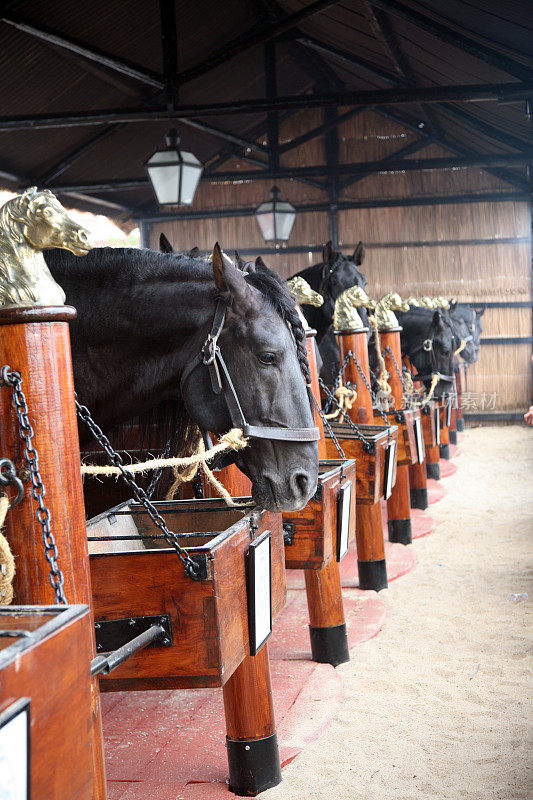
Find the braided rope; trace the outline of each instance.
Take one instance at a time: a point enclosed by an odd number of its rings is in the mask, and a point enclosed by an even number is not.
[[[9,605],[12,601],[14,592],[12,584],[15,573],[15,561],[8,542],[2,532],[5,520],[10,504],[7,496],[1,496],[0,499],[0,605]]]
[[[219,442],[208,451],[200,449],[194,454],[186,457],[156,458],[144,462],[128,465],[128,470],[132,473],[145,472],[165,467],[184,468],[202,465],[215,456],[229,450],[240,450],[247,446],[248,440],[244,437],[241,429],[233,428],[221,437]],[[120,468],[112,466],[82,465],[81,469],[82,475],[97,476],[117,476],[121,474]]]
[[[174,500],[176,492],[181,485],[192,480],[197,473],[199,464],[195,463],[181,470],[176,465],[173,469],[175,479],[166,496],[165,500]],[[246,504],[236,503],[221,482],[215,476],[204,460],[200,462],[200,466],[208,480],[229,507],[239,507]],[[206,454],[203,438],[200,435],[197,445],[199,454]],[[207,452],[212,453],[214,448]]]
[[[392,395],[392,390],[388,382],[389,374],[386,368],[385,361],[382,354],[379,336],[379,332],[378,323],[375,315],[370,315],[368,319],[374,330],[375,338],[375,347],[380,369],[380,375],[377,379],[377,383],[382,391],[387,395]]]
[[[339,405],[335,412],[329,414],[325,414],[325,419],[331,420],[337,418],[339,415],[346,416],[346,412],[350,411],[357,397],[357,392],[352,388],[345,386],[341,383],[335,390],[334,394],[338,401]]]
[[[458,355],[463,351],[466,346],[466,340],[461,340],[459,347],[454,351],[454,355]]]

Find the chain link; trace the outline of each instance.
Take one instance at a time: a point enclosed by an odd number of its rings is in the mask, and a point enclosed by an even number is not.
[[[79,403],[77,395],[74,396],[78,415],[87,425],[93,435],[106,454],[111,464],[119,469],[122,478],[130,488],[136,500],[143,506],[153,522],[161,531],[168,544],[173,548],[185,567],[186,574],[194,579],[199,577],[199,566],[190,556],[185,549],[180,546],[177,535],[168,529],[164,519],[159,513],[144,489],[138,485],[132,473],[127,469],[121,456],[112,446],[109,440],[98,425],[93,419],[87,407]]]
[[[319,403],[312,392],[311,393],[312,398],[314,404],[323,423],[329,435],[333,441],[341,460],[346,461],[347,459],[345,454],[331,426],[329,421],[321,408]]]
[[[51,518],[50,511],[44,503],[46,491],[40,474],[38,454],[33,445],[34,432],[29,420],[26,399],[22,389],[22,379],[19,372],[11,370],[6,364],[2,369],[0,375],[0,386],[7,386],[13,388],[13,396],[19,427],[19,436],[25,444],[23,455],[27,463],[30,475],[32,487],[32,494],[37,504],[36,516],[41,527],[45,556],[50,568],[49,579],[55,594],[55,604],[68,604],[64,592],[64,576],[58,565],[58,551],[55,540],[51,530]]]
[[[351,419],[342,408],[334,396],[321,378],[319,378],[319,385],[325,393],[328,398],[333,404],[334,407],[338,408],[348,426],[358,439],[362,441],[365,448],[370,451],[372,449],[373,443],[371,440],[367,439],[355,423]]]

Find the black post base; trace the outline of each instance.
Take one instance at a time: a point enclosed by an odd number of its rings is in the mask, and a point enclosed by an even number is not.
[[[388,587],[388,580],[386,568],[386,563],[385,559],[373,561],[358,561],[359,589],[379,591]]]
[[[426,474],[427,478],[430,478],[436,480],[441,480],[440,469],[440,463],[434,463],[426,462]]]
[[[410,501],[411,507],[424,510],[428,508],[428,495],[427,488],[410,488]]]
[[[312,660],[319,663],[328,663],[336,667],[339,664],[348,662],[350,660],[347,636],[346,624],[342,623],[341,625],[328,627],[317,627],[309,626],[312,656]]]
[[[277,736],[275,732],[271,736],[256,740],[237,740],[226,737],[226,741],[229,769],[229,789],[238,796],[256,796],[262,792],[279,784],[282,779]]]
[[[461,417],[457,417],[456,420],[456,427],[458,432],[464,432],[464,419]]]
[[[450,429],[449,432],[449,436],[450,444],[455,445],[457,445],[457,430],[455,429]]]
[[[450,460],[450,453],[449,444],[441,444],[440,446],[439,444],[439,449],[440,457],[446,460]]]
[[[406,545],[412,543],[412,537],[411,520],[409,517],[408,519],[388,520],[388,537],[390,542],[399,543]]]

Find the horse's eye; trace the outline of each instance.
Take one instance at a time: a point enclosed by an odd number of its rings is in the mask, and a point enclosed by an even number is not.
[[[275,353],[269,352],[263,352],[257,355],[260,362],[265,365],[274,365],[276,362],[276,357]]]

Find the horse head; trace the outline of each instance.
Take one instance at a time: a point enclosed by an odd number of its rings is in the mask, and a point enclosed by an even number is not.
[[[440,309],[431,309],[423,307],[415,307],[405,312],[400,312],[399,321],[402,328],[401,336],[402,348],[402,353],[408,356],[425,386],[429,391],[433,375],[437,373],[441,376],[434,393],[436,399],[453,391],[453,365],[454,339],[448,311]]]
[[[74,254],[80,256],[85,255],[92,247],[89,241],[88,232],[80,225],[68,217],[66,210],[52,193],[48,190],[39,190],[35,187],[31,187],[8,203],[13,216],[20,224],[19,231],[34,250],[38,251],[56,248],[68,250]]]
[[[481,318],[485,310],[484,306],[477,307],[469,304],[461,303],[456,303],[451,312],[452,320],[457,321],[461,320],[466,327],[466,333],[467,337],[471,337],[469,350],[465,349],[461,354],[465,362],[469,364],[473,363],[478,360],[481,341],[482,325]]]
[[[220,434],[235,426],[234,399],[238,399],[243,417],[257,431],[250,436],[248,447],[238,453],[236,463],[252,482],[252,493],[256,503],[270,510],[297,510],[303,508],[315,492],[318,472],[318,449],[316,441],[291,439],[291,430],[313,428],[314,424],[306,384],[311,383],[305,347],[305,333],[297,313],[295,302],[276,275],[266,268],[243,274],[216,245],[211,260],[213,278],[226,316],[217,340],[224,362],[218,386],[215,372],[204,365],[210,360],[204,358],[182,383],[183,400],[190,416],[202,429]],[[195,349],[200,352],[210,340],[204,327],[195,338]],[[262,438],[261,426],[281,431],[281,438]],[[213,338],[212,315],[208,325]]]
[[[404,312],[409,310],[409,306],[407,302],[402,300],[399,294],[395,291],[391,291],[386,294],[376,303],[375,310],[375,317],[379,330],[390,328],[398,327],[399,323],[394,313],[396,311],[402,311]]]
[[[365,327],[357,309],[364,308],[375,309],[376,305],[375,301],[368,297],[363,288],[359,286],[352,286],[341,294],[337,299],[335,303],[334,317],[333,324],[335,329],[340,331],[361,329]]]
[[[365,255],[365,248],[360,241],[351,256],[346,256],[334,249],[332,242],[328,241],[324,247],[322,255],[323,259],[319,292],[324,297],[324,312],[332,322],[334,311],[335,301],[343,291],[355,285],[364,288],[367,284],[366,278],[359,268],[363,263]]]

